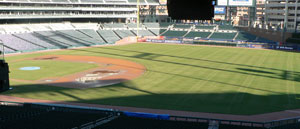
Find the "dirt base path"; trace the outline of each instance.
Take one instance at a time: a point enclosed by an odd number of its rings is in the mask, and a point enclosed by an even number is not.
[[[137,112],[141,112],[159,114],[167,114],[175,116],[197,117],[204,118],[231,120],[249,121],[256,122],[271,122],[269,121],[284,119],[289,118],[300,117],[300,110],[290,110],[279,112],[270,113],[255,115],[248,115],[250,116],[242,115],[231,115],[221,114],[211,113],[193,112],[183,111],[165,110],[159,109],[139,108],[131,107],[119,106],[115,106],[103,105],[93,104],[77,103],[69,102],[53,101],[47,100],[29,99],[16,97],[0,95],[0,101],[18,102],[25,103],[41,103],[56,104],[60,104],[78,106],[93,107],[100,108],[104,108],[117,110],[124,111]]]

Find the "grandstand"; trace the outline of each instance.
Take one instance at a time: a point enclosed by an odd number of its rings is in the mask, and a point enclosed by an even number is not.
[[[197,37],[204,38],[208,38],[208,36],[212,33],[210,32],[202,32],[192,31],[188,33],[185,37],[192,37],[190,38]]]
[[[42,50],[53,49],[68,48],[84,46],[102,45],[115,43],[115,42],[127,37],[133,37],[137,36],[137,31],[135,28],[137,24],[133,23],[127,24],[123,23],[57,23],[37,24],[5,25],[1,25],[0,28],[1,32],[0,37],[5,43],[5,52],[7,53],[24,52]],[[163,23],[141,23],[139,31],[139,36],[165,36],[170,37],[203,38],[214,40],[225,40],[255,42],[272,42],[272,41],[235,29],[231,26],[227,25],[221,25],[226,26],[227,30],[218,25],[189,25],[185,24]]]

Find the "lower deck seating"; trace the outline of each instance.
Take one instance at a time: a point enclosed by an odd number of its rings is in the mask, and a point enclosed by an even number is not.
[[[38,108],[19,106],[6,106],[0,105],[0,129],[18,129],[22,128],[31,129],[58,129],[72,128],[77,127],[84,124],[95,121],[97,120],[108,116],[108,114],[102,113],[77,112],[68,110],[64,111],[61,110],[57,111],[52,109],[46,108]]]
[[[14,36],[10,34],[4,34],[0,35],[0,40],[2,40],[5,46],[9,46],[8,47],[18,51],[24,52],[25,51],[30,51],[39,50],[43,49],[43,47],[36,45],[21,39]],[[10,49],[7,49],[7,53],[9,50]]]
[[[176,37],[182,37],[188,32],[186,31],[174,31],[170,30],[165,33],[161,35],[165,36]]]
[[[89,29],[80,29],[82,30],[77,30],[80,32],[87,35],[92,38],[96,40],[101,43],[105,43],[105,42],[95,30]]]
[[[147,30],[139,30],[139,35],[142,36],[156,36],[154,34]]]
[[[233,125],[220,124],[219,127],[219,129],[267,129],[263,127],[253,127],[247,126]]]
[[[190,32],[184,37],[197,37],[206,38],[212,33],[210,32]]]
[[[237,38],[236,36],[236,40],[241,40],[252,41],[256,40],[257,36],[247,33],[243,32],[239,32]]]
[[[130,129],[208,129],[208,123],[191,122],[175,121],[163,120],[149,119],[143,118],[125,117],[122,116],[118,118],[109,122],[98,127],[96,128],[99,129],[125,129],[123,128]]]
[[[96,39],[90,37],[79,31],[71,30],[62,30],[58,32],[62,33],[60,34],[63,35],[72,39],[85,43],[91,45],[99,44],[103,44],[105,42],[102,42]]]
[[[209,38],[214,39],[224,39],[231,40],[235,37],[236,33],[224,33],[216,32]]]
[[[118,30],[114,32],[118,33],[117,34],[123,38],[124,38],[131,36],[137,36],[134,34],[129,30]]]
[[[102,34],[102,36],[107,42],[108,43],[114,43],[119,40],[121,39],[111,30],[97,30],[97,31],[101,36]]]

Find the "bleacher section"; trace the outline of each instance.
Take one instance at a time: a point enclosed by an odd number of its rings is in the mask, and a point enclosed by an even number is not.
[[[213,33],[213,35],[209,38],[214,39],[220,39],[233,40],[234,36],[235,38],[236,33],[224,33],[217,32]]]
[[[127,129],[160,129],[208,129],[208,125],[207,123],[191,122],[176,121],[162,120],[150,119],[144,118],[126,117],[124,116],[123,118],[122,116],[108,123],[102,125],[94,129],[122,129],[126,128]]]
[[[106,42],[101,42],[96,39],[90,37],[78,31],[72,30],[62,30],[57,32],[60,32],[60,34],[69,38],[72,39],[77,40],[82,42],[80,43],[86,43],[83,45],[87,44],[89,45],[102,44]]]
[[[122,23],[117,23],[113,24],[107,23],[108,24],[103,24],[103,28],[125,28],[124,24]]]
[[[85,34],[90,37],[93,38],[99,42],[104,43],[106,43],[95,30],[89,29],[83,29],[79,30],[76,31],[78,31],[84,34]]]
[[[161,28],[165,29],[174,24],[172,23],[159,23],[160,27]]]
[[[5,53],[34,51],[38,50],[55,49],[85,46],[101,45],[109,43],[111,44],[123,38],[137,35],[136,23],[131,23],[127,24],[123,23],[103,23],[105,24],[97,23],[67,23],[37,24],[9,25],[0,25],[0,32],[6,34],[0,34],[0,38],[5,44]],[[211,40],[232,40],[252,42],[263,42],[268,43],[272,41],[241,31],[235,30],[233,26],[229,25],[196,25],[195,28],[191,25],[187,24],[161,23],[144,23],[140,25],[139,36],[162,36],[173,37],[204,38],[208,38]]]
[[[161,28],[159,27],[161,26],[157,23],[144,23],[145,26],[149,29],[153,28],[152,29],[154,28],[157,29]]]
[[[142,36],[156,36],[154,34],[147,30],[139,30],[139,35]]]
[[[195,37],[206,38],[212,33],[210,32],[198,32],[192,31],[188,33],[185,37]]]
[[[191,25],[180,24],[176,24],[175,23],[174,28],[186,29],[190,29],[191,27]]]
[[[131,36],[137,36],[134,34],[129,30],[118,30],[116,31],[115,31],[120,37],[125,38]]]
[[[243,32],[239,32],[238,35],[235,40],[239,40],[252,41],[256,40],[257,36],[247,33]]]
[[[231,25],[219,25],[219,30],[237,30]]]
[[[64,46],[73,47],[86,46],[90,46],[91,44],[79,39],[75,38],[73,38],[60,32],[53,31],[49,32],[51,31],[39,31],[41,32],[36,32],[36,33],[41,35],[44,36],[45,39],[49,40],[58,44],[60,44]]]
[[[44,47],[48,49],[57,48],[61,48],[61,46],[59,46],[51,44],[51,41],[50,43],[45,41],[45,40],[38,37],[33,34],[35,33],[24,33],[20,34],[13,34],[14,36],[24,40],[28,42],[34,43]]]
[[[164,36],[176,37],[182,37],[188,32],[186,31],[175,31],[169,30],[165,33],[161,35]]]
[[[8,47],[18,51],[24,52],[36,50],[42,50],[43,48],[43,47],[36,45],[33,44],[25,41],[14,36],[10,34],[3,34],[5,35],[0,35],[0,39],[3,41],[5,46],[9,46]],[[7,52],[11,52],[8,48],[7,50],[6,48]]]
[[[213,30],[215,26],[199,25],[197,25],[196,24],[195,29],[210,30]]]
[[[97,32],[108,42],[106,43],[111,43],[112,44],[121,39],[111,30],[97,30]]]

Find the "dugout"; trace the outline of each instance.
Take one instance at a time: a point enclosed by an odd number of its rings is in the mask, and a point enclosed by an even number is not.
[[[9,84],[9,67],[7,63],[5,62],[4,53],[4,45],[2,41],[0,39],[0,92],[3,92],[9,90],[10,85]]]

